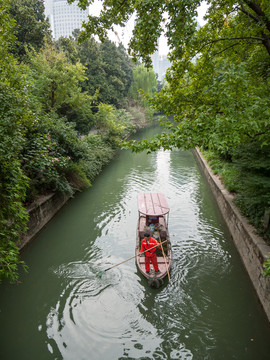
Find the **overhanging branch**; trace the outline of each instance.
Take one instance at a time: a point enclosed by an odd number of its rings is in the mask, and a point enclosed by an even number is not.
[[[250,0],[243,0],[246,5],[256,13],[259,17],[260,21],[262,21],[266,26],[269,32],[270,32],[270,21],[269,21],[267,16],[262,9],[259,4],[254,2]]]
[[[241,3],[241,7],[239,8],[240,10],[241,11],[250,18],[254,20],[255,22],[259,23],[260,21],[260,19],[245,9],[243,5]]]
[[[214,56],[218,55],[227,50],[235,46],[239,45],[239,42],[235,43],[225,48],[220,51],[213,54],[213,56]]]
[[[208,45],[212,45],[212,44],[220,41],[224,41],[241,40],[250,40],[250,39],[259,41],[263,42],[265,39],[263,37],[259,37],[252,36],[248,37],[241,37],[223,38],[215,39],[207,42],[199,49],[197,53],[200,53],[203,48]]]

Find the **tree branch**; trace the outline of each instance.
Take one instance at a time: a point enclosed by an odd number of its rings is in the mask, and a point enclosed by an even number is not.
[[[245,132],[245,136],[246,134],[249,138],[254,139],[259,136],[264,135],[269,133],[270,129],[270,127],[267,127],[265,131],[259,132],[253,135],[249,135],[251,134]]]
[[[259,21],[260,23],[260,19],[254,15],[252,14],[244,8],[243,4],[241,4],[240,9],[239,7],[240,11],[241,11],[246,15],[251,18],[258,23]]]
[[[255,12],[258,16],[256,16],[244,8],[243,4],[241,4],[240,9],[242,12],[257,23],[263,23],[265,24],[268,31],[270,32],[270,22],[267,17],[265,13],[264,13],[259,5],[249,0],[243,0],[247,6]],[[270,38],[262,31],[263,38],[262,43],[265,47],[269,54],[270,56]]]
[[[260,5],[250,0],[243,0],[246,5],[251,9],[259,16],[259,20],[263,21],[265,24],[269,32],[270,32],[270,22],[267,17],[263,10],[261,9]]]
[[[255,37],[251,36],[249,37],[239,37],[225,38],[221,38],[213,40],[207,42],[198,50],[197,54],[200,53],[200,52],[205,46],[210,45],[216,42],[220,41],[224,41],[239,40],[251,40],[249,39],[257,40],[262,42],[266,40],[262,37]]]
[[[229,49],[230,48],[235,47],[233,46],[239,45],[239,42],[235,43],[224,49],[220,51],[213,54],[213,56],[219,55],[221,53]]]

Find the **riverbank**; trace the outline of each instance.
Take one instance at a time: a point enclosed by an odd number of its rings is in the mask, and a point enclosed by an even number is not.
[[[2,331],[1,336],[1,354],[3,358],[28,360],[30,349],[32,358],[55,358],[86,359],[97,353],[95,360],[108,360],[122,358],[157,358],[160,354],[167,359],[191,358],[196,359],[268,359],[270,351],[270,326],[255,293],[207,183],[191,151],[176,149],[172,151],[160,151],[150,154],[122,150],[94,181],[92,187],[71,199],[24,251],[21,258],[28,267],[29,271],[20,273],[20,285],[10,286],[7,282],[3,283],[0,301]],[[159,290],[150,290],[147,283],[138,271],[134,259],[108,271],[98,280],[96,273],[134,256],[136,228],[138,218],[137,197],[139,191],[165,191],[170,209],[169,225],[170,235],[173,246],[173,263],[170,283],[167,279]],[[159,125],[140,131],[132,137],[135,141],[152,137],[160,131]]]
[[[246,218],[242,216],[233,201],[233,195],[228,192],[218,177],[212,171],[199,149],[195,149],[193,152],[197,161],[201,168],[207,180],[216,199],[222,214],[229,229],[234,242],[242,260],[251,281],[262,306],[270,322],[270,280],[269,276],[265,277],[263,275],[263,263],[268,260],[268,253],[270,252],[270,248],[262,238],[256,234],[255,228],[249,224]]]
[[[52,192],[45,195],[38,195],[35,200],[26,206],[26,210],[30,216],[27,225],[28,231],[21,236],[21,240],[17,245],[21,252],[53,218],[57,213],[67,202],[71,197],[70,195],[59,193],[54,193]],[[132,132],[136,132],[152,124],[153,115],[151,111],[141,106],[136,102],[132,101],[128,106],[126,110],[128,111],[131,117],[132,128]],[[101,164],[100,170],[96,172],[95,177],[101,172],[104,165]],[[93,130],[91,134],[98,135],[98,130]],[[124,137],[131,136],[130,132]],[[93,181],[92,177],[91,181]]]
[[[262,238],[255,233],[255,228],[249,224],[246,218],[242,216],[233,202],[233,195],[229,193],[221,182],[218,176],[214,175],[206,160],[204,158],[199,149],[195,149],[193,152],[197,161],[206,177],[209,184],[218,204],[222,214],[229,229],[234,242],[258,297],[263,308],[270,322],[270,277],[263,277],[263,263],[267,261],[270,248]],[[26,209],[29,213],[30,217],[28,224],[29,229],[22,239],[19,245],[21,251],[47,224],[66,203],[70,197],[62,195],[51,194],[45,197],[41,197],[32,204]]]
[[[22,250],[26,245],[30,243],[33,239],[49,222],[56,214],[66,203],[70,198],[70,196],[62,194],[51,193],[45,196],[41,196],[37,197],[35,201],[30,205],[26,209],[29,215],[29,220],[27,225],[28,229],[26,233],[21,237],[21,241],[17,244],[19,249]]]

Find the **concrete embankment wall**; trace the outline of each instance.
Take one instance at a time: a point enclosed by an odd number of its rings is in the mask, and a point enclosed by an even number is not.
[[[263,239],[255,234],[255,230],[248,222],[246,218],[242,216],[233,202],[233,195],[227,191],[217,176],[214,175],[200,151],[198,149],[194,149],[194,154],[207,179],[210,186],[229,229],[232,237],[254,287],[260,301],[270,322],[270,276],[264,277],[263,274],[263,264],[268,258],[268,254],[270,251],[270,246],[267,245]]]
[[[59,194],[48,194],[50,195],[40,197],[32,204],[27,209],[29,214],[28,229],[27,233],[22,237],[20,242],[18,245],[20,250],[24,248],[39,232],[54,216],[69,199],[69,197],[65,195]]]

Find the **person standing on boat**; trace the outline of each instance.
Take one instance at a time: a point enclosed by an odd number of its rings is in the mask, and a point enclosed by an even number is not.
[[[155,247],[153,246],[159,245],[158,241],[155,238],[151,237],[149,233],[145,233],[144,235],[144,239],[142,241],[140,252],[141,253],[145,251],[145,267],[146,273],[150,273],[150,262],[152,263],[156,274],[160,272],[158,267],[156,251],[157,248],[162,248],[159,246]]]

